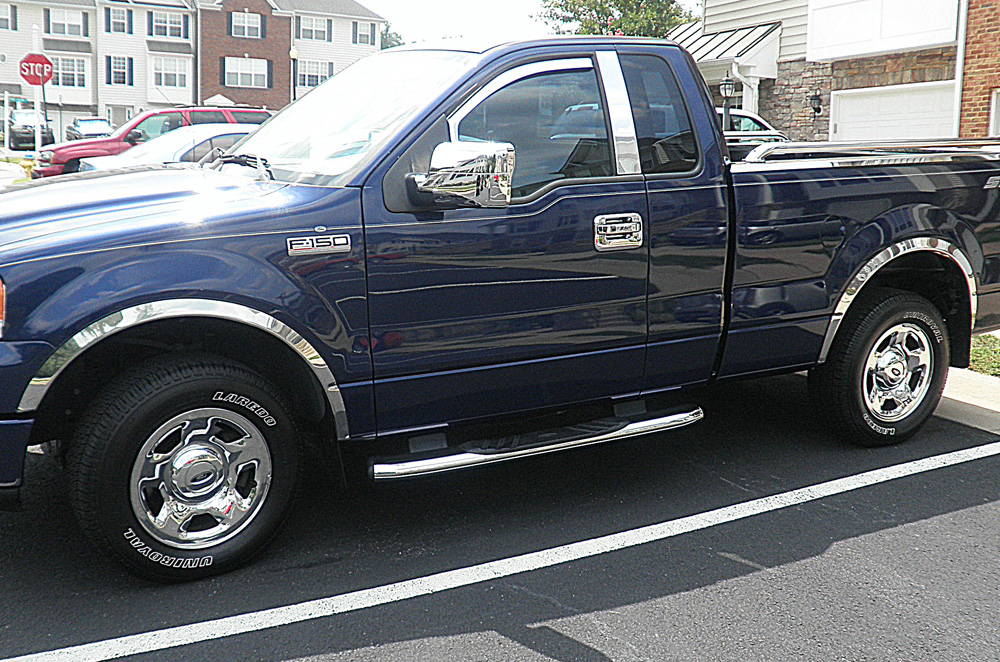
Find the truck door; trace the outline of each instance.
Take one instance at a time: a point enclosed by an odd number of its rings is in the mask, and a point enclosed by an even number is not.
[[[422,155],[404,155],[396,163],[408,164],[428,161],[430,152],[439,142],[492,140],[512,143],[516,150],[512,205],[503,209],[408,210],[401,172],[388,171],[365,194],[366,243],[377,417],[381,432],[588,400],[640,390],[646,342],[647,243],[641,231],[606,251],[597,247],[600,229],[624,221],[639,231],[646,220],[646,194],[634,149],[617,145],[610,119],[628,117],[621,71],[617,71],[618,106],[608,109],[593,52],[583,52],[487,72],[477,90],[426,131],[411,148]]]
[[[702,382],[711,376],[721,336],[725,302],[724,295],[728,229],[727,190],[722,152],[714,123],[716,114],[693,62],[678,47],[647,48],[619,47],[618,51],[633,114],[639,146],[640,160],[646,181],[649,205],[650,277],[648,302],[649,340],[644,388],[654,390]]]

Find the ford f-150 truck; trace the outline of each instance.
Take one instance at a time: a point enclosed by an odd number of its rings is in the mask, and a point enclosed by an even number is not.
[[[41,444],[65,464],[70,501],[84,531],[102,550],[136,573],[173,581],[233,569],[268,542],[290,508],[303,456],[329,460],[336,481],[404,479],[669,430],[701,419],[695,385],[805,369],[814,408],[845,436],[867,446],[897,443],[918,431],[940,398],[949,365],[967,366],[972,333],[1000,328],[1000,150],[990,142],[762,145],[742,163],[732,165],[710,95],[689,54],[665,41],[604,37],[553,39],[483,48],[406,46],[365,58],[292,105],[210,164],[140,167],[115,173],[85,173],[22,185],[0,195],[0,496],[15,506],[27,447]]]

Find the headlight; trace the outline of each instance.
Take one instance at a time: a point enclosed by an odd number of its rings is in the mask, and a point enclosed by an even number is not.
[[[37,159],[37,163],[51,163],[54,153],[49,150],[39,152]]]

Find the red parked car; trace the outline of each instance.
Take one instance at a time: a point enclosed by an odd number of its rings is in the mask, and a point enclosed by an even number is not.
[[[40,152],[32,172],[32,178],[45,177],[78,171],[80,159],[89,157],[116,155],[136,145],[183,126],[210,123],[262,123],[272,116],[267,110],[253,108],[187,107],[150,110],[135,116],[106,137],[78,140],[51,145]]]

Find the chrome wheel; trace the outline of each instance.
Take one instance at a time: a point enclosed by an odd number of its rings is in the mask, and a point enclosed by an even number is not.
[[[862,384],[864,403],[871,416],[881,422],[890,423],[903,419],[919,407],[928,391],[934,370],[931,340],[923,327],[910,323],[900,323],[890,328],[881,335],[872,347],[865,365]]]
[[[200,549],[220,544],[233,537],[249,524],[260,511],[269,490],[272,474],[271,457],[266,440],[252,421],[235,412],[218,408],[203,408],[186,412],[172,418],[157,429],[142,446],[133,466],[130,483],[130,497],[132,509],[142,527],[160,543],[179,549]]]

